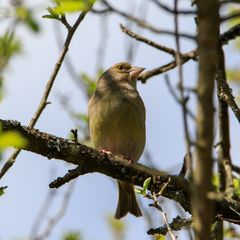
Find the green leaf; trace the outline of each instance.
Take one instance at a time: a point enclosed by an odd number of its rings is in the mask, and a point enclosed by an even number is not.
[[[154,234],[154,240],[166,240],[166,237],[164,235],[160,234]]]
[[[146,179],[143,184],[143,188],[135,188],[135,192],[144,196],[146,196],[147,190],[151,180],[151,177],[150,177]]]
[[[234,191],[236,195],[240,196],[240,178],[234,178],[233,182],[234,188],[235,191]]]
[[[66,233],[65,233],[62,239],[65,240],[81,240],[82,238],[81,239],[81,234],[78,232],[68,232]]]
[[[123,239],[123,236],[125,232],[126,228],[125,222],[121,219],[122,220],[117,220],[112,217],[112,213],[111,215],[107,215],[106,219],[109,227],[113,233],[115,239]]]
[[[234,26],[240,23],[240,15],[239,17],[235,17],[227,21],[229,22],[227,22],[230,26]],[[229,7],[228,11],[229,10],[228,14],[230,15],[234,15],[235,13],[239,13],[240,8],[237,6],[231,6],[233,7]]]
[[[134,189],[136,193],[141,194],[142,194],[142,188],[136,188]]]
[[[232,81],[238,84],[240,84],[240,69],[238,68],[231,68],[233,69],[228,69],[227,72],[227,79],[230,81]]]
[[[19,39],[17,38],[16,37],[14,33],[9,31],[7,31],[1,36],[0,37],[0,71],[2,71],[8,64],[11,58],[17,54],[21,52],[21,43]]]
[[[43,18],[55,19],[59,20],[60,18],[60,16],[58,12],[56,12],[54,8],[49,7],[45,10],[47,10],[49,14],[45,15],[43,15]]]
[[[93,80],[88,74],[84,73],[81,76],[82,79],[85,85],[87,86],[87,90],[88,96],[91,96],[95,90],[96,88],[96,84],[97,84],[94,78]]]
[[[220,185],[219,178],[218,174],[213,174],[212,179],[213,186],[217,189],[218,189]]]
[[[26,146],[27,145],[27,141],[18,133],[17,132],[9,131],[10,132],[1,133],[0,136],[0,150],[8,147],[12,147],[21,148]]]
[[[143,195],[146,195],[147,190],[151,180],[151,177],[147,178],[144,182],[142,192]]]
[[[95,1],[96,0],[55,0],[55,1],[57,5],[54,9],[57,13],[62,14],[68,12],[72,12],[83,11],[87,11],[91,8]]]
[[[34,19],[32,10],[29,9],[25,7],[21,6],[17,7],[16,6],[15,14],[16,12],[16,17],[21,21],[26,24],[26,26],[30,28],[33,32],[39,32],[40,28],[38,22]]]
[[[51,15],[44,15],[41,17],[51,19],[59,19]]]
[[[5,193],[5,189],[8,187],[6,186],[2,187],[0,187],[0,196],[1,196]]]

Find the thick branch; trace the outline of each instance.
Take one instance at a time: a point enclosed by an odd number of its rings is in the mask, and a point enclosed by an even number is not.
[[[17,131],[19,133],[30,143],[22,149],[47,157],[49,159],[59,159],[72,164],[78,165],[78,176],[90,173],[96,172],[104,174],[116,179],[123,180],[138,186],[143,186],[144,181],[151,176],[151,181],[149,185],[149,190],[156,193],[160,191],[165,183],[168,183],[161,193],[161,195],[167,198],[172,199],[179,203],[186,211],[191,212],[190,205],[190,195],[188,191],[190,188],[190,182],[180,177],[166,174],[165,172],[155,170],[140,164],[130,164],[125,160],[105,154],[101,154],[98,150],[84,145],[71,140],[65,139],[39,131],[39,130],[23,126],[18,121],[0,120],[3,132],[11,130]],[[229,199],[224,199],[221,201],[216,202],[216,214],[221,217],[227,219],[230,221],[240,222],[240,206],[239,202]]]
[[[39,154],[48,158],[49,159],[59,159],[79,166],[78,170],[78,175],[83,175],[89,173],[98,172],[117,179],[133,183],[134,185],[143,186],[144,181],[151,176],[152,179],[149,190],[157,192],[161,189],[161,185],[169,181],[169,176],[171,180],[163,194],[163,196],[174,200],[180,203],[183,208],[187,211],[190,211],[189,197],[186,190],[189,189],[187,181],[180,177],[176,176],[170,176],[163,172],[155,170],[139,164],[130,164],[126,161],[117,157],[110,156],[106,154],[101,154],[98,150],[70,140],[61,138],[42,132],[38,130],[23,126],[17,121],[0,120],[0,124],[2,124],[2,130],[4,131],[15,130],[24,136],[28,142],[28,145],[22,149]]]
[[[213,145],[214,113],[213,97],[214,89],[214,80],[216,73],[216,61],[218,61],[219,28],[218,4],[218,0],[207,1],[209,0],[197,1],[199,25],[198,26],[198,40],[199,46],[198,50],[199,58],[199,73],[197,87],[198,98],[197,107],[196,136],[196,161],[193,174],[194,186],[192,197],[194,224],[195,239],[200,240],[204,239],[206,240],[210,239],[211,225],[213,222],[214,206],[212,201],[208,197],[208,193],[213,190],[212,181],[212,170],[213,164],[212,149]]]

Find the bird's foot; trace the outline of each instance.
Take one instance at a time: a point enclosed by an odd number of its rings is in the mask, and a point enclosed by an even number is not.
[[[112,152],[102,148],[100,148],[98,149],[100,153],[105,154],[112,155]]]
[[[125,158],[123,159],[127,160],[127,162],[129,165],[134,163],[135,161],[129,158]]]
[[[136,163],[131,159],[129,159],[128,162],[129,165]]]

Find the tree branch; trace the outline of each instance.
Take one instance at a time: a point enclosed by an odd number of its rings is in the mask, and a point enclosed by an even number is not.
[[[226,89],[222,87],[224,84],[228,86],[226,81],[225,64],[224,53],[222,47],[219,47],[219,53],[218,70],[217,79],[218,101],[219,108],[218,113],[219,136],[218,155],[218,161],[220,177],[220,190],[226,193],[230,197],[232,197],[234,193],[233,177],[232,172],[232,166],[230,152],[230,139],[229,124],[228,103],[222,96],[226,94]]]
[[[88,147],[73,140],[65,139],[40,131],[36,129],[23,126],[17,121],[5,120],[0,119],[0,123],[2,126],[2,132],[11,131],[15,131],[21,134],[28,141],[28,145],[22,149],[28,151],[47,157],[49,159],[58,159],[78,166],[78,173],[76,177],[86,174],[96,172],[104,174],[113,178],[128,182],[142,187],[145,180],[150,177],[151,181],[148,189],[152,192],[158,193],[164,184],[167,185],[161,193],[161,196],[171,199],[179,203],[185,211],[191,212],[190,199],[190,195],[189,191],[191,187],[191,183],[183,178],[150,168],[138,163],[134,164],[129,164],[126,160],[106,154],[103,154],[94,148]],[[215,201],[216,207],[216,214],[231,221],[240,222],[240,203],[232,199],[225,198],[220,201]]]
[[[177,66],[176,61],[172,61],[162,66],[146,71],[144,71],[144,73],[140,75],[139,80],[143,82],[144,83],[150,78],[157,75],[164,73],[176,67]],[[229,41],[233,40],[240,36],[240,24],[237,24],[222,34],[220,36],[219,40],[221,45],[225,45],[229,43]],[[198,58],[197,48],[192,50],[182,55],[181,63],[182,65],[189,61],[191,59],[196,61]]]
[[[127,35],[141,42],[143,42],[150,46],[151,46],[157,49],[167,53],[175,57],[176,53],[177,52],[173,49],[168,47],[166,47],[155,42],[140,35],[133,32],[129,29],[123,25],[121,24],[120,23],[120,27],[122,31],[123,32],[127,34]]]
[[[28,141],[28,145],[22,149],[33,152],[46,157],[49,159],[59,159],[79,166],[78,176],[89,173],[98,172],[117,179],[133,183],[134,185],[143,186],[144,181],[151,176],[152,180],[150,186],[150,191],[158,192],[162,184],[168,182],[169,176],[172,181],[168,184],[167,191],[164,191],[164,196],[168,198],[173,199],[181,204],[185,211],[190,211],[190,206],[187,191],[189,189],[188,185],[188,181],[178,176],[169,175],[162,171],[155,170],[140,164],[129,164],[127,160],[105,154],[101,154],[98,150],[84,145],[71,140],[61,138],[39,131],[39,130],[23,126],[17,121],[4,120],[0,120],[0,124],[2,124],[2,131],[14,130],[20,133]]]
[[[41,99],[38,107],[35,113],[30,121],[28,127],[33,128],[38,120],[41,114],[45,108],[48,103],[48,97],[49,95],[55,80],[60,69],[68,49],[73,36],[80,23],[81,23],[85,16],[87,12],[83,11],[79,16],[76,21],[72,27],[68,26],[68,33],[61,53],[56,63],[49,79],[47,82],[43,95]],[[12,154],[4,165],[0,171],[0,179],[4,176],[7,171],[11,168],[21,150],[17,149],[19,150],[14,150]]]
[[[174,231],[178,231],[182,229],[183,227],[187,227],[191,226],[193,221],[192,218],[186,219],[184,219],[179,216],[178,216],[174,218],[170,224],[169,224],[171,229]],[[151,229],[146,232],[150,235],[160,234],[165,235],[167,234],[168,230],[166,225],[163,226],[155,229]]]
[[[211,233],[211,225],[214,219],[214,206],[212,201],[208,196],[209,192],[213,191],[212,179],[213,161],[212,151],[213,143],[214,115],[214,108],[213,99],[215,76],[217,71],[216,64],[218,60],[219,32],[218,0],[202,0],[196,2],[198,10],[198,40],[199,48],[198,46],[199,61],[197,91],[197,110],[196,133],[196,149],[194,169],[193,174],[194,188],[192,194],[193,215],[194,221],[194,231],[196,240],[203,240],[201,239],[209,240]]]
[[[163,30],[159,29],[151,24],[142,19],[140,19],[134,16],[130,13],[128,13],[116,8],[107,1],[103,0],[101,2],[105,5],[105,9],[103,10],[93,10],[92,12],[97,14],[108,13],[114,13],[119,15],[125,18],[134,22],[139,26],[152,32],[159,34],[163,34],[173,36],[175,35],[175,33],[171,31],[167,30]],[[187,33],[180,33],[179,36],[191,40],[196,40],[194,36]]]
[[[152,2],[154,2],[157,6],[161,8],[167,12],[172,14],[176,14],[177,16],[177,14],[190,15],[196,15],[196,11],[188,10],[180,10],[172,9],[168,6],[157,0],[152,0]]]

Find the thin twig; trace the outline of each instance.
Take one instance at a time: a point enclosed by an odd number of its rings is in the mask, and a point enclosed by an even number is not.
[[[188,171],[189,167],[189,163],[191,162],[192,158],[191,153],[186,153],[184,157],[182,167],[179,173],[179,176],[185,177]]]
[[[166,72],[170,70],[175,68],[177,65],[176,61],[174,60],[162,66],[146,71],[142,73],[138,79],[139,80],[143,83],[145,83],[148,79],[152,77]],[[196,57],[197,55],[195,50],[191,50],[193,51],[190,51],[181,55],[182,56],[181,61],[181,65],[185,64],[187,62],[192,59],[192,60],[196,61]]]
[[[76,182],[73,182],[69,184],[65,193],[63,197],[61,205],[59,209],[55,215],[50,219],[49,220],[47,225],[44,231],[40,234],[33,239],[35,240],[43,240],[48,238],[52,231],[54,227],[62,218],[65,214],[70,202],[71,197],[74,189],[75,183]]]
[[[227,31],[220,35],[220,41],[221,45],[224,45],[229,43],[229,41],[233,40],[240,36],[240,23],[238,24],[237,24],[229,29]]]
[[[176,240],[176,238],[172,231],[171,227],[168,221],[167,215],[163,210],[158,201],[158,198],[156,194],[155,193],[151,194],[147,194],[147,196],[148,198],[153,200],[153,203],[148,205],[151,207],[155,207],[160,213],[165,224],[167,231],[168,234],[169,232],[170,237],[172,240]]]
[[[57,61],[49,79],[45,87],[45,89],[42,97],[38,107],[35,113],[30,121],[28,127],[33,128],[34,127],[41,114],[45,108],[48,103],[48,97],[52,88],[54,82],[67,52],[71,41],[74,34],[80,23],[81,23],[85,16],[87,12],[82,12],[77,19],[73,26],[69,29],[68,28],[68,33],[61,53]],[[0,172],[0,179],[4,176],[7,171],[11,168],[21,150],[17,149],[18,150],[14,150],[12,154],[2,168]]]
[[[225,82],[221,72],[219,71],[217,76],[219,87],[220,85],[221,91],[219,93],[219,97],[226,102],[227,102],[230,107],[235,115],[240,124],[240,109],[234,99],[234,97],[232,93],[232,89],[231,89],[226,81]]]
[[[218,3],[221,5],[231,3],[239,3],[239,0],[223,0]]]
[[[220,18],[221,23],[225,22],[229,20],[231,20],[235,18],[239,18],[240,16],[240,12],[238,11],[233,13],[232,13],[226,16]]]
[[[98,48],[96,56],[96,71],[98,71],[102,69],[103,67],[105,57],[107,52],[108,40],[109,36],[108,23],[108,17],[109,16],[105,15],[100,19],[100,37],[98,45]]]
[[[236,165],[232,164],[232,170],[237,173],[240,174],[240,167]]]
[[[161,2],[157,0],[152,0],[152,2],[154,2],[157,6],[161,8],[167,12],[171,13],[172,14],[177,14],[192,15],[196,15],[196,11],[188,10],[178,10],[174,9],[176,8],[172,9],[166,5]]]
[[[234,193],[233,179],[232,170],[232,165],[230,153],[230,137],[229,122],[228,103],[221,98],[222,91],[223,91],[221,82],[227,84],[226,79],[225,64],[224,53],[222,47],[219,47],[219,52],[218,71],[220,72],[217,76],[216,81],[217,79],[218,101],[219,108],[218,113],[219,138],[218,155],[218,159],[220,178],[220,188],[221,192],[225,192],[228,197],[232,197]]]
[[[123,25],[121,23],[120,26],[121,30],[129,36],[141,42],[143,42],[157,49],[165,52],[170,54],[170,55],[174,56],[176,55],[176,51],[173,49],[159,44],[138,34],[135,33]]]
[[[77,86],[80,91],[85,94],[86,93],[85,88],[86,90],[86,86],[85,84],[82,80],[74,67],[73,63],[72,62],[71,57],[68,55],[67,55],[64,60],[64,63],[66,67],[66,69],[69,75],[73,81],[76,86]],[[53,29],[55,33],[54,35],[56,40],[57,46],[59,49],[59,51],[61,51],[64,41],[59,27],[58,22],[55,22]]]
[[[182,229],[184,227],[188,227],[192,225],[193,220],[192,218],[184,219],[179,216],[178,216],[174,218],[171,223],[169,223],[170,228],[174,231],[178,231]],[[167,234],[168,230],[167,225],[164,225],[164,226],[154,229],[149,229],[147,233],[150,235],[158,234],[165,235]]]
[[[140,43],[141,42],[133,42],[131,39],[127,38],[126,39],[126,60],[130,62],[134,62],[134,58],[137,54]],[[146,20],[146,16],[147,16],[150,4],[150,1],[144,2],[146,1],[142,1],[139,7],[136,11],[143,20]],[[136,25],[134,22],[128,19],[127,20],[125,24],[126,24],[127,28],[133,28],[137,29],[139,34],[141,34],[144,30],[144,28],[137,26]],[[134,5],[136,9],[137,4],[136,2],[132,1],[133,7]],[[135,12],[130,10],[129,10],[133,13]],[[134,9],[134,8],[132,9],[133,11]],[[129,5],[128,2],[127,4]]]
[[[49,210],[53,203],[54,199],[56,196],[57,190],[49,189],[48,193],[46,195],[45,199],[42,204],[42,206],[41,206],[38,214],[32,225],[30,233],[30,238],[33,239],[34,239],[37,234],[39,229],[40,229],[41,225],[43,222]],[[53,171],[54,170],[55,170],[54,168],[52,171],[51,169],[51,178],[53,174]]]
[[[181,98],[180,100],[172,85],[170,79],[169,81],[169,77],[167,73],[166,75],[164,75],[165,82],[168,89],[170,93],[176,102],[182,105],[182,103]],[[187,113],[191,119],[195,121],[196,119],[196,118],[193,112],[188,108],[187,109]]]
[[[157,75],[161,74],[170,70],[176,67],[176,61],[172,61],[162,66],[146,71],[142,74],[140,75],[139,80],[143,82],[141,83],[144,83],[150,78]],[[229,43],[229,41],[233,40],[240,36],[240,24],[237,24],[222,34],[220,36],[219,40],[221,45],[225,45]],[[182,65],[189,61],[191,59],[195,61],[199,60],[198,59],[198,56],[197,49],[194,49],[190,51],[181,55],[184,57],[181,59],[181,63]]]
[[[112,6],[108,1],[103,0],[101,1],[105,6],[106,7],[105,10],[103,12],[98,10],[96,10],[93,12],[98,14],[101,13],[110,13],[112,12],[117,14],[134,22],[139,26],[143,28],[147,29],[155,33],[160,34],[164,34],[172,36],[174,36],[175,33],[171,31],[167,30],[161,30],[154,26],[142,19],[140,19],[134,16],[132,16],[132,14],[125,12]],[[196,40],[195,36],[191,35],[187,33],[180,33],[179,36],[191,40]]]
[[[187,116],[188,116],[187,101],[187,97],[185,97],[184,90],[184,83],[182,67],[181,61],[180,48],[179,30],[178,15],[179,14],[174,14],[175,32],[175,38],[176,46],[177,50],[175,54],[176,63],[179,68],[178,67],[179,85],[178,83],[180,96],[182,111],[183,122],[184,130],[185,141],[186,151],[188,155],[189,153],[190,158],[187,158],[186,167],[187,165],[186,171],[189,170],[191,175],[192,170],[191,151],[191,141]],[[178,13],[178,0],[174,0],[174,12]]]

